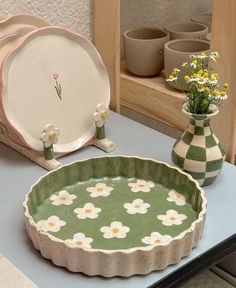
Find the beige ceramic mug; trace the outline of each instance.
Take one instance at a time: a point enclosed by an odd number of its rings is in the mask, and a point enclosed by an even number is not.
[[[167,79],[169,75],[170,75],[175,67],[180,69],[183,70],[181,66],[184,62],[187,62],[191,61],[189,57],[191,55],[196,54],[200,54],[201,52],[205,52],[209,55],[210,48],[210,44],[208,41],[196,39],[177,39],[175,40],[169,41],[169,42],[165,44],[164,54],[165,56],[164,60],[165,66],[165,74]],[[182,88],[185,83],[183,79],[184,75],[184,72],[180,72],[179,77],[180,88]],[[172,87],[177,88],[174,82],[168,82]]]
[[[165,30],[169,32],[170,34],[170,40],[186,38],[192,38],[201,39],[205,39],[205,37],[208,32],[208,27],[204,24],[196,22],[190,21],[189,22],[185,21],[183,22],[174,22],[169,24],[165,26]]]
[[[211,32],[212,18],[212,14],[210,13],[202,13],[204,14],[200,14],[193,16],[191,20],[195,22],[203,23],[204,24],[208,26],[208,32]]]
[[[140,28],[126,31],[124,34],[124,43],[126,63],[129,70],[134,74],[141,76],[153,76],[159,73],[163,70],[164,66],[164,47],[165,43],[169,40],[169,35],[164,31],[158,28]]]

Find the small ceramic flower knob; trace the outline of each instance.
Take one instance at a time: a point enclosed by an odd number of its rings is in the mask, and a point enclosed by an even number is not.
[[[96,138],[100,140],[105,138],[105,122],[108,117],[109,113],[109,108],[104,105],[104,104],[101,103],[97,105],[96,111],[93,116],[95,122],[96,128]]]
[[[42,132],[40,136],[40,140],[43,142],[44,152],[44,157],[47,161],[48,160],[54,159],[54,152],[53,145],[57,143],[60,132],[60,130],[52,124],[47,124],[49,125],[46,125]]]

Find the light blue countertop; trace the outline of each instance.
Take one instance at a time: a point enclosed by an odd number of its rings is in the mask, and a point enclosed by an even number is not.
[[[40,176],[46,173],[46,171],[14,151],[0,143],[0,181],[1,185],[0,192],[0,250],[3,254],[29,277],[38,287],[43,288],[55,287],[60,288],[73,288],[77,287],[90,288],[99,287],[106,288],[110,287],[115,288],[121,287],[136,288],[147,287],[152,284],[175,271],[190,262],[236,233],[236,167],[230,164],[225,163],[222,171],[215,183],[210,186],[205,188],[205,192],[208,203],[208,207],[207,218],[203,237],[199,243],[198,247],[194,248],[191,254],[180,261],[178,264],[170,266],[162,271],[153,272],[145,276],[133,276],[129,278],[124,278],[116,277],[108,279],[100,277],[89,277],[79,273],[72,273],[63,268],[56,267],[49,260],[45,260],[33,247],[25,230],[22,204],[24,199],[24,195],[28,192],[30,185],[34,183]],[[155,159],[171,163],[170,156],[171,151],[174,141],[173,139],[137,123],[112,112],[107,125],[107,136],[117,144],[117,150],[110,154],[119,155],[141,156]],[[88,147],[72,154],[60,159],[64,163],[69,163],[76,160],[104,155],[105,153],[98,149],[93,147]]]

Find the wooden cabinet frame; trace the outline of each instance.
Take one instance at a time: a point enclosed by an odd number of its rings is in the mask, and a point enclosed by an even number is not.
[[[111,109],[118,111],[120,104],[142,114],[165,123],[171,126],[183,131],[186,126],[187,120],[180,111],[182,103],[185,101],[184,95],[168,87],[165,82],[164,78],[159,76],[154,78],[142,78],[133,76],[126,71],[122,64],[120,73],[120,0],[94,0],[95,23],[95,44],[100,52],[108,69],[111,82]],[[218,50],[221,56],[220,60],[216,64],[216,70],[219,71],[222,79],[230,83],[229,98],[220,108],[220,113],[212,122],[214,130],[221,141],[227,147],[227,160],[234,164],[236,145],[236,82],[235,78],[236,72],[236,52],[235,48],[236,40],[236,19],[235,15],[236,7],[236,0],[213,0],[213,17],[212,30],[211,51]]]

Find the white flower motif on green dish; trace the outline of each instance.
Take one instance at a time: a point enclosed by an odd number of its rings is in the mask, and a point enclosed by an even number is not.
[[[184,196],[181,194],[175,191],[176,190],[171,190],[168,194],[169,198],[168,196],[167,201],[171,202],[175,202],[176,205],[181,206],[185,205],[186,204],[186,200]]]
[[[130,230],[130,228],[126,226],[122,226],[124,225],[122,223],[118,221],[115,221],[111,223],[110,226],[104,226],[100,228],[100,231],[103,233],[103,237],[107,239],[116,238],[126,238],[127,234]]]
[[[41,220],[37,222],[37,228],[44,232],[58,232],[61,228],[61,227],[66,225],[66,222],[62,220],[58,217],[54,215],[52,216],[51,216],[46,220]]]
[[[83,208],[77,208],[73,211],[77,214],[77,218],[82,219],[91,218],[89,219],[94,219],[98,217],[98,213],[102,212],[101,211],[101,208],[99,208],[95,207],[92,203],[86,203]]]
[[[187,219],[187,216],[183,214],[180,214],[176,211],[171,209],[166,212],[166,215],[158,215],[157,218],[162,221],[162,224],[166,226],[179,225],[181,225],[183,221],[183,220]]]
[[[131,187],[131,191],[134,192],[150,192],[151,188],[154,188],[155,184],[151,181],[147,181],[139,179],[136,182],[132,183],[128,183],[128,186]]]
[[[40,136],[40,140],[43,142],[45,147],[47,148],[51,146],[52,144],[56,144],[58,141],[58,137],[60,133],[60,130],[52,124],[47,124],[49,125],[46,125],[43,131]]]
[[[98,183],[94,186],[96,187],[89,187],[86,189],[90,194],[91,192],[90,196],[94,198],[99,197],[107,197],[111,194],[109,193],[115,188],[106,185],[105,183]]]
[[[150,236],[143,237],[141,241],[146,244],[151,245],[166,244],[171,241],[172,237],[169,235],[162,235],[158,232],[152,232]]]
[[[77,196],[73,194],[71,194],[64,190],[63,190],[59,192],[57,196],[56,194],[51,195],[50,200],[52,201],[52,205],[58,206],[61,205],[70,205],[74,202],[72,201],[77,198]]]
[[[77,233],[73,235],[73,239],[66,239],[65,242],[69,247],[73,247],[89,249],[91,248],[91,244],[93,241],[93,239],[89,237],[86,237],[84,233]]]
[[[150,205],[149,203],[143,203],[145,202],[141,199],[136,199],[131,203],[126,203],[124,204],[124,208],[127,209],[127,213],[130,214],[143,214],[147,213],[147,209],[151,206]]]

